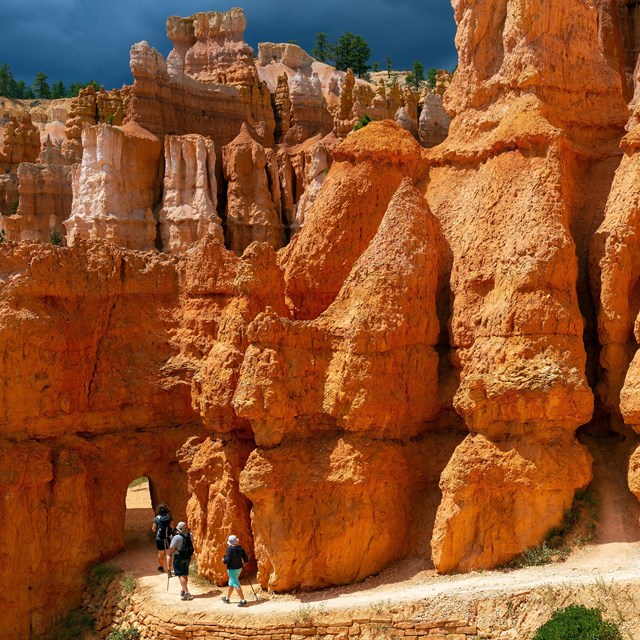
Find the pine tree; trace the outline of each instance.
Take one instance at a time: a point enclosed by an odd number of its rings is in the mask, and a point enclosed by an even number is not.
[[[406,83],[410,86],[416,90],[420,90],[420,85],[425,81],[424,72],[424,65],[418,61],[415,61],[413,65],[412,70],[406,77]]]
[[[336,48],[335,59],[336,69],[346,71],[349,67],[360,77],[366,74],[369,68],[368,62],[371,52],[369,45],[363,37],[346,31],[339,39]]]
[[[47,81],[48,77],[44,72],[40,71],[36,74],[33,85],[33,90],[36,96],[41,99],[51,99],[51,91],[49,85]]]
[[[9,65],[5,63],[5,64],[0,65],[0,95],[7,97],[16,97],[11,95],[12,81],[14,81]]]
[[[69,88],[68,86],[66,97],[76,97],[79,93],[80,89],[84,88],[84,85],[82,83],[72,82],[74,83],[70,83]]]
[[[312,52],[312,56],[317,60],[324,63],[330,63],[334,61],[335,57],[335,46],[330,43],[328,33],[320,32],[315,35],[315,43]]]
[[[16,81],[15,93],[14,97],[20,99],[24,99],[28,97],[27,92],[28,94],[28,88],[23,80]]]
[[[428,70],[427,75],[427,84],[431,89],[435,88],[436,84],[438,70],[433,67]]]
[[[53,84],[52,88],[51,95],[53,99],[57,99],[66,97],[66,87],[62,81],[58,81]]]

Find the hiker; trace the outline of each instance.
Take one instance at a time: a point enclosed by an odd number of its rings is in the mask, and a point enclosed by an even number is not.
[[[171,535],[171,527],[172,517],[169,508],[164,502],[158,505],[156,515],[153,520],[152,531],[156,534],[155,539],[157,551],[158,565],[158,571],[163,572],[170,567],[167,556]]]
[[[239,580],[239,576],[244,564],[248,562],[248,557],[244,549],[239,544],[239,539],[234,535],[228,536],[228,546],[223,561],[227,568],[229,579],[227,595],[222,598],[222,602],[230,603],[230,597],[235,589],[240,598],[239,607],[247,606],[247,602],[244,596]]]
[[[188,592],[188,584],[189,566],[194,550],[192,540],[185,522],[179,522],[176,527],[176,532],[171,542],[169,550],[169,556],[173,558],[173,565],[174,575],[178,576],[181,584],[181,591],[180,595],[182,600],[190,600],[194,597]]]

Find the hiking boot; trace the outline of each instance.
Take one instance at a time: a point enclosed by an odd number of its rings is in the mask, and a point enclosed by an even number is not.
[[[188,600],[192,600],[193,598],[193,597],[190,593],[186,592],[181,596],[181,599],[186,601]]]
[[[230,601],[228,597],[224,596],[223,595],[222,600],[223,602],[228,604],[229,602],[230,604]]]
[[[237,606],[240,607],[244,607],[248,604],[246,600],[241,600],[238,604]]]
[[[180,595],[181,597],[185,595],[186,592],[181,590]]]
[[[165,570],[163,566],[158,566],[157,568],[159,572],[164,572]]]

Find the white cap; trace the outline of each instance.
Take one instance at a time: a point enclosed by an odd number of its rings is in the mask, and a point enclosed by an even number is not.
[[[228,537],[228,544],[235,545],[239,542],[239,539],[233,534]]]
[[[176,528],[181,534],[187,532],[187,527],[186,523],[181,521],[177,524]]]

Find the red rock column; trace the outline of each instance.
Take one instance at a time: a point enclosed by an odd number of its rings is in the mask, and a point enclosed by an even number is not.
[[[430,154],[432,164],[426,189],[430,206],[441,222],[452,256],[450,281],[452,301],[450,328],[453,364],[461,371],[453,406],[464,419],[472,434],[458,447],[441,479],[442,498],[432,540],[433,559],[439,572],[493,567],[540,543],[552,527],[560,523],[576,489],[587,485],[591,477],[590,456],[574,437],[575,430],[590,419],[594,401],[585,376],[586,355],[582,338],[584,324],[578,304],[578,267],[576,237],[592,224],[589,209],[581,205],[581,188],[598,188],[584,181],[588,168],[608,156],[626,118],[621,78],[609,64],[598,45],[598,12],[593,4],[571,0],[560,4],[506,0],[485,3],[454,1],[460,64],[445,99],[447,108],[455,113],[448,139]],[[583,46],[563,48],[562,55],[553,53],[567,32]]]
[[[437,338],[439,329],[435,306],[439,269],[443,247],[438,225],[409,178],[404,180],[396,191],[369,246],[357,259],[333,303],[314,321],[290,321],[272,312],[259,315],[248,329],[249,343],[232,403],[239,415],[250,420],[258,449],[252,453],[240,478],[240,489],[252,502],[252,523],[261,584],[277,590],[320,587],[360,580],[406,554],[408,538],[421,493],[427,491],[439,453],[420,459],[415,454],[424,433],[432,429],[439,409]],[[324,220],[311,214],[307,224],[315,226]]]
[[[248,128],[243,124],[240,134],[230,143],[223,148],[224,177],[228,182],[227,199],[227,236],[230,249],[240,254],[254,241],[266,242],[276,249],[285,246],[284,228],[279,212],[279,198],[274,202],[269,183],[277,185],[277,171],[270,169],[268,161],[270,154],[275,161],[275,154],[270,153],[253,138]]]

